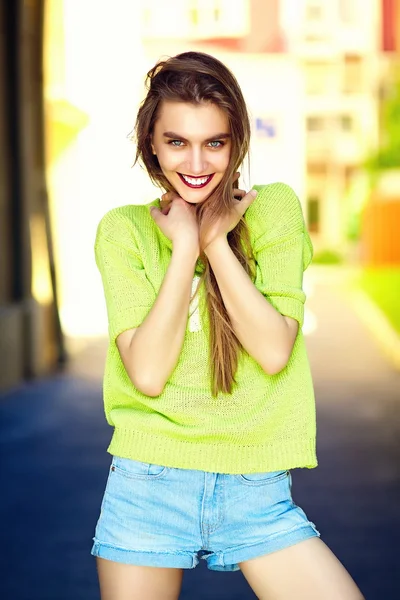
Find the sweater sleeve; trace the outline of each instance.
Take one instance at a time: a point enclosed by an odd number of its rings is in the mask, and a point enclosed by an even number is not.
[[[140,326],[156,299],[155,291],[146,275],[143,263],[135,241],[134,226],[131,219],[119,209],[112,209],[102,219],[98,227],[95,244],[95,254],[96,262],[102,278],[108,317],[108,325],[110,341],[115,341],[119,334],[126,330]]]
[[[290,186],[281,183],[261,187],[255,186],[259,191],[257,198],[257,206],[253,217],[257,219],[257,228],[259,235],[255,238],[253,250],[256,260],[256,276],[255,285],[271,304],[277,310],[283,315],[291,317],[298,321],[301,329],[304,321],[304,305],[306,297],[302,288],[304,271],[310,264],[313,253],[312,244],[305,225],[300,201]]]

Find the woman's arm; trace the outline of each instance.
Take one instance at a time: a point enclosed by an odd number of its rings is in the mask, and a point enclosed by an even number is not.
[[[207,247],[205,251],[216,278],[222,297],[238,339],[246,350],[260,365],[266,373],[272,375],[277,373],[285,367],[289,359],[298,330],[298,322],[292,318],[283,316],[275,309],[257,289],[232,251],[226,237],[218,237]]]
[[[197,257],[196,253],[188,249],[187,245],[174,244],[171,260],[158,294],[154,303],[141,325],[137,328],[128,330],[119,335],[116,341],[125,368],[133,384],[144,394],[150,396],[156,396],[160,395],[169,377],[177,364],[183,343],[187,323],[193,278]]]

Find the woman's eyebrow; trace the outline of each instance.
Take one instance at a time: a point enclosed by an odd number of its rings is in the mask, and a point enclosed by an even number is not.
[[[229,133],[219,133],[203,141],[208,142],[216,140],[225,139],[231,138],[231,134]],[[163,133],[163,136],[172,139],[176,139],[187,142],[190,140],[188,140],[182,136],[173,132],[168,131]]]

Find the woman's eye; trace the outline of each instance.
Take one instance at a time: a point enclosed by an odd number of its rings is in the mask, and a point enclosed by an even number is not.
[[[214,140],[208,143],[209,147],[214,148],[218,148],[223,146],[224,144],[223,142],[216,140]],[[182,147],[184,144],[184,142],[180,140],[172,140],[167,143],[175,147]]]

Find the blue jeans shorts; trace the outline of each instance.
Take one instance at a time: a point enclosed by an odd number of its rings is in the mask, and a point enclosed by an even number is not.
[[[121,563],[146,566],[178,568],[195,568],[200,558],[207,561],[207,568],[217,571],[237,571],[239,562],[283,549],[320,534],[301,508],[294,503],[291,494],[292,479],[290,471],[281,471],[244,474],[226,474],[167,467],[114,456],[112,461],[95,533],[92,555]]]

